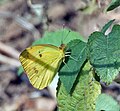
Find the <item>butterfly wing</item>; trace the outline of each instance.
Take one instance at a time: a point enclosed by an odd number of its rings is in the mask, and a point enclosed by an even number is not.
[[[24,69],[27,74],[28,77],[31,83],[35,88],[42,89],[49,85],[53,79],[58,70],[59,67],[62,62],[63,59],[65,55],[63,49],[61,49],[55,46],[49,45],[40,45],[36,46],[33,46],[26,49],[21,53],[19,58]]]

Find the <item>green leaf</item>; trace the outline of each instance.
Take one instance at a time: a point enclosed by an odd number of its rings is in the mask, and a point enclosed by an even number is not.
[[[113,23],[115,20],[114,18],[113,20],[111,20],[106,24],[104,25],[101,31],[104,35],[105,33],[108,29]]]
[[[75,39],[79,39],[84,41],[83,37],[78,33],[64,28],[65,29],[61,29],[54,32],[46,32],[42,38],[34,42],[33,45],[46,44],[51,44],[59,47],[61,44],[65,44],[65,45],[70,42],[70,41]]]
[[[74,86],[73,92],[70,94],[68,94],[63,84],[59,84],[57,98],[58,103],[59,111],[95,111],[95,103],[96,99],[101,92],[101,88],[100,83],[95,80],[93,76],[92,71],[90,71],[91,66],[90,66],[89,62],[85,64],[81,72],[77,78],[76,83]],[[66,80],[67,82],[67,77]]]
[[[107,9],[107,11],[110,11],[118,7],[119,5],[120,7],[120,0],[112,0],[110,4]]]
[[[70,91],[73,85],[75,80],[76,80],[76,78],[78,75],[83,64],[87,58],[86,47],[87,46],[86,43],[81,41],[82,40],[77,39],[75,40],[74,40],[69,43],[68,43],[66,51],[67,49],[70,53],[71,51],[71,54],[68,61],[64,66],[65,67],[62,67],[59,73],[60,79],[64,85],[65,89],[66,87],[67,92],[71,92]],[[67,82],[66,80],[67,77]],[[67,59],[66,57],[65,59]]]
[[[24,71],[23,67],[21,66],[20,66],[17,72],[17,75],[20,76]]]
[[[9,1],[7,0],[0,0],[0,5],[3,5]]]
[[[112,97],[105,94],[100,94],[97,99],[96,102],[96,110],[94,111],[120,111],[120,106],[118,104]]]
[[[112,81],[118,74],[120,70],[120,25],[115,25],[112,30],[108,35],[104,35],[103,33],[99,32],[95,32],[90,36],[88,41],[89,53],[89,58],[91,63],[95,69],[98,76],[100,76],[100,79],[105,82],[110,83],[108,82],[112,82]]]

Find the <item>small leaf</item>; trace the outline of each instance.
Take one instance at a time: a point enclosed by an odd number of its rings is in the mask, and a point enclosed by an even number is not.
[[[62,67],[59,73],[60,79],[68,92],[70,92],[71,89],[73,85],[75,80],[76,80],[76,78],[78,75],[83,64],[87,58],[86,49],[86,45],[87,47],[86,43],[81,41],[82,40],[77,39],[72,41],[67,45],[67,49],[70,50],[71,54],[68,61],[64,66],[65,67]],[[67,77],[67,82],[66,80]]]
[[[59,84],[58,94],[57,95],[57,99],[58,103],[59,111],[95,111],[95,105],[96,99],[101,92],[101,88],[100,83],[95,80],[93,76],[92,71],[90,71],[91,66],[90,66],[89,62],[85,64],[82,70],[77,78],[76,83],[74,86],[74,89],[72,93],[70,94],[68,94],[63,84]],[[66,80],[67,82],[67,77]]]
[[[118,74],[120,70],[120,25],[115,25],[112,30],[108,35],[104,35],[103,33],[99,32],[95,32],[90,36],[88,41],[89,53],[89,58],[91,63],[95,69],[98,76],[100,76],[100,79],[105,82],[110,83],[108,82],[112,82],[112,81]]]
[[[113,20],[111,20],[106,24],[104,25],[101,31],[104,35],[105,33],[108,29],[113,23],[115,20],[114,18]]]
[[[23,67],[21,66],[20,66],[17,72],[17,75],[20,76],[24,71]]]
[[[118,7],[119,5],[120,7],[120,0],[112,0],[110,4],[107,9],[107,11],[110,11]]]
[[[97,99],[96,102],[96,110],[94,111],[120,111],[120,107],[117,102],[118,101],[115,101],[112,97],[105,94],[100,94]]]
[[[51,44],[59,47],[61,44],[65,44],[65,45],[71,41],[72,40],[77,39],[84,40],[82,36],[78,33],[67,29],[60,29],[62,30],[58,30],[54,32],[46,32],[43,37],[33,43],[33,45],[46,44]]]

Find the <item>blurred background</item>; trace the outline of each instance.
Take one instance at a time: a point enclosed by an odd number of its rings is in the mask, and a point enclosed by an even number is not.
[[[29,82],[26,74],[18,75],[18,71],[20,64],[18,58],[21,51],[32,44],[32,42],[42,37],[45,31],[54,31],[63,27],[63,23],[67,27],[71,29],[80,33],[86,40],[92,32],[101,30],[102,26],[112,19],[116,19],[116,23],[120,24],[120,7],[114,10],[106,13],[104,11],[106,7],[107,7],[111,0],[0,0],[0,111],[56,111],[55,88],[54,86],[49,87],[40,91],[34,88]],[[106,86],[102,83],[102,91],[111,95],[120,103],[120,85],[116,82],[120,82],[120,77],[118,76],[115,81],[110,86]]]

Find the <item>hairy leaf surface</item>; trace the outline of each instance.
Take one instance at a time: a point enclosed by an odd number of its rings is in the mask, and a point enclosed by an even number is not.
[[[88,62],[84,67],[79,77],[77,78],[76,83],[74,86],[73,92],[70,94],[68,94],[65,88],[62,83],[59,86],[57,98],[58,99],[58,103],[59,111],[95,111],[95,103],[96,99],[101,92],[101,87],[99,83],[99,82],[96,81],[93,76],[92,71],[90,71],[90,65]],[[66,80],[67,82],[67,79]]]

